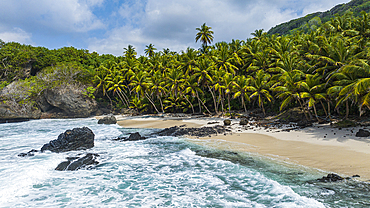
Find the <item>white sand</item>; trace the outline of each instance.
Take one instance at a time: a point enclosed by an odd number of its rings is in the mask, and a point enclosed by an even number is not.
[[[218,148],[226,148],[238,151],[245,151],[252,152],[286,161],[287,162],[315,168],[330,172],[334,172],[344,176],[350,176],[356,174],[360,175],[362,180],[370,180],[370,138],[359,138],[354,136],[360,127],[339,129],[337,128],[332,128],[328,125],[317,125],[303,129],[293,130],[286,132],[281,129],[270,129],[258,128],[250,126],[240,126],[238,120],[234,119],[230,128],[232,132],[231,134],[200,138],[199,141],[205,140],[214,141],[214,146]],[[186,125],[186,127],[196,127],[218,125],[223,125],[221,118],[203,118],[199,119],[187,118],[173,118],[169,117],[161,118],[151,118],[117,117],[119,125],[130,128],[166,128],[168,127]],[[207,124],[208,122],[218,122],[217,124]],[[206,142],[212,146],[212,142]]]

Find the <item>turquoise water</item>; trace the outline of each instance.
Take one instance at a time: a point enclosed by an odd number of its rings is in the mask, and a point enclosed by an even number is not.
[[[370,199],[368,184],[356,182],[326,183],[318,183],[313,181],[326,173],[303,167],[296,167],[247,153],[230,153],[197,145],[185,138],[169,137],[155,137],[144,141],[128,142],[111,141],[112,139],[138,131],[144,136],[156,131],[151,129],[133,129],[123,128],[117,125],[98,125],[96,119],[65,119],[63,120],[36,120],[22,123],[0,124],[0,207],[368,207]],[[41,148],[43,144],[54,139],[65,130],[84,126],[91,128],[95,134],[95,147],[89,150],[64,153],[37,153],[32,157],[17,157],[19,153]],[[99,164],[95,169],[72,171],[55,171],[54,168],[67,157],[88,152],[100,154]]]

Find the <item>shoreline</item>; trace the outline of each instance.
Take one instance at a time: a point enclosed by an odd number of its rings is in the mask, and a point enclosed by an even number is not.
[[[361,127],[342,128],[344,129],[333,128],[328,125],[316,125],[302,129],[297,129],[283,132],[284,128],[261,128],[251,125],[247,127],[239,125],[239,119],[232,119],[232,123],[230,127],[232,133],[224,135],[213,135],[210,137],[205,137],[197,138],[186,136],[196,143],[206,141],[208,146],[216,148],[245,152],[249,152],[291,163],[321,170],[325,172],[333,172],[345,177],[351,176],[356,174],[362,176],[357,180],[364,181],[370,181],[370,139],[355,137],[355,134]],[[198,127],[218,125],[223,125],[223,118],[199,118],[177,117],[117,117],[117,124],[123,127],[132,128],[166,128],[176,126],[187,125],[184,127]]]

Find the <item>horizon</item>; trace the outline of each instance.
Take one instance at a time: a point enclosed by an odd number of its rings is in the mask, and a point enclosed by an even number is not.
[[[123,49],[131,44],[139,55],[144,55],[145,46],[151,44],[160,51],[167,47],[172,51],[180,52],[188,47],[200,49],[201,43],[195,43],[196,28],[205,23],[214,30],[214,43],[224,41],[229,42],[233,39],[244,40],[251,37],[251,33],[258,29],[263,29],[267,32],[270,28],[287,21],[304,16],[313,12],[326,11],[339,4],[349,2],[349,0],[310,1],[306,0],[302,1],[293,0],[273,1],[264,0],[257,3],[253,1],[242,1],[234,0],[225,2],[220,0],[186,1],[176,1],[164,0],[160,1],[148,0],[133,1],[129,0],[54,0],[41,0],[33,3],[26,0],[15,1],[5,0],[0,3],[0,39],[6,42],[12,42],[55,49],[66,47],[74,47],[80,49],[84,49],[101,54],[111,54],[117,56],[123,55]]]

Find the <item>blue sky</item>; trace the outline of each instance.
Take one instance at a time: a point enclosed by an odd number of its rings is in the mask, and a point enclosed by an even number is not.
[[[250,37],[250,33],[257,29],[263,29],[267,31],[272,27],[280,23],[318,11],[325,11],[338,4],[349,2],[349,0],[257,0],[133,0],[0,0],[0,39],[6,42],[14,41],[35,46],[43,46],[51,49],[71,46],[107,54],[122,55],[123,49],[130,44],[134,46],[139,54],[143,54],[146,45],[153,43],[158,50],[166,48],[176,51],[184,50],[188,47],[199,48],[201,43],[195,43],[196,27],[200,27],[204,23],[212,27],[214,34],[214,42],[225,41],[229,42],[233,39],[245,39]]]

